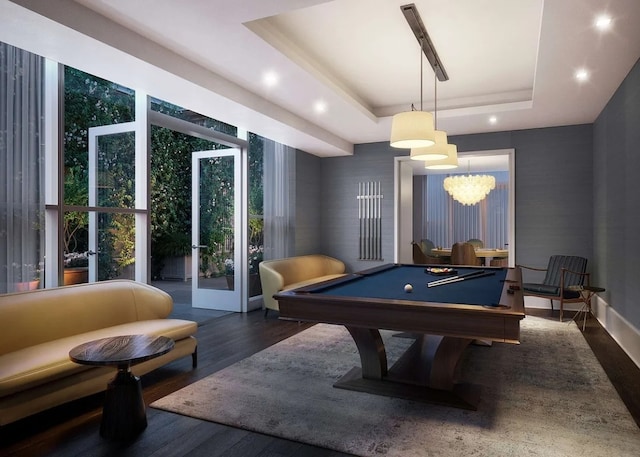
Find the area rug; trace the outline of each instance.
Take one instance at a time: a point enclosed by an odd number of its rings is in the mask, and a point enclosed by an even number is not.
[[[429,456],[581,456],[640,456],[640,431],[574,323],[528,316],[522,322],[521,345],[495,344],[491,347],[469,346],[460,367],[460,377],[481,386],[481,401],[476,412],[332,388],[333,383],[360,361],[354,344],[345,327],[320,324],[161,399],[153,403],[152,407],[223,424],[362,456],[424,457]],[[394,359],[411,341],[384,333],[390,359]]]

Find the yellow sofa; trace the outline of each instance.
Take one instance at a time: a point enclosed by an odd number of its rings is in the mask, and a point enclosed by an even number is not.
[[[108,382],[114,378],[116,371],[114,367],[95,367],[76,364],[69,359],[69,352],[73,347],[91,340],[120,335],[145,334],[170,337],[175,341],[175,348],[163,356],[132,366],[132,372],[139,376],[178,358],[191,355],[193,368],[197,364],[196,322],[167,318],[173,307],[172,298],[165,292],[149,285],[127,280],[115,280],[96,283],[0,295],[0,426],[63,403],[106,390]]]
[[[259,264],[265,311],[265,316],[270,309],[279,310],[278,302],[272,296],[283,290],[288,290],[331,279],[337,278],[345,275],[345,264],[340,260],[320,254],[314,254],[264,261]]]

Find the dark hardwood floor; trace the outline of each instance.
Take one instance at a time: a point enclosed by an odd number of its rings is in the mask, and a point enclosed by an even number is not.
[[[99,394],[61,406],[0,428],[0,456],[172,456],[282,457],[289,456],[328,457],[345,456],[346,454],[178,415],[148,407],[148,428],[132,443],[116,444],[104,440],[98,435],[103,394]],[[198,332],[199,350],[199,367],[192,371],[190,358],[176,361],[143,377],[144,398],[147,404],[236,362],[309,327],[309,325],[278,320],[273,312],[265,319],[261,310],[245,314],[230,314],[200,323]],[[640,425],[640,370],[625,354],[595,320],[591,317],[583,334],[603,366],[638,425]],[[545,310],[528,310],[529,315],[552,316],[552,312]]]

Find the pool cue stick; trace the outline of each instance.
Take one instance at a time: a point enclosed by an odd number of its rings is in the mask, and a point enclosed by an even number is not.
[[[366,234],[367,232],[366,241],[366,254],[365,259],[371,259],[371,210],[370,187],[370,183],[366,181],[365,185],[366,205]]]
[[[381,245],[380,241],[381,237],[381,203],[380,199],[381,185],[378,181],[375,196],[375,202],[376,214],[375,225],[376,229],[375,248],[375,259],[381,259]]]
[[[428,287],[435,287],[449,284],[461,281],[470,280],[488,276],[495,275],[495,272],[484,272],[486,273],[463,277],[459,277],[446,282],[441,282],[433,285],[429,284],[428,283]]]
[[[358,207],[359,229],[359,259],[363,259],[363,254],[364,248],[363,250],[364,242],[363,224],[362,197],[362,184],[360,181],[358,184]]]
[[[376,191],[377,193],[376,183],[372,181],[372,188],[373,186],[372,194],[372,198],[373,216],[372,220],[373,224],[373,231],[374,233],[372,243],[373,252],[372,253],[372,257],[373,259],[377,258],[377,235],[378,237],[377,228],[377,216],[378,218],[377,210]]]
[[[455,279],[469,277],[479,275],[485,273],[485,270],[477,270],[477,271],[469,273],[462,275],[458,275],[440,279],[429,282],[428,285],[430,287],[433,285],[437,285],[440,283],[445,283]]]
[[[382,260],[382,208],[381,208],[383,196],[381,192],[381,183],[379,180],[378,185],[378,206],[379,210],[378,225],[378,230],[379,234],[378,241],[378,250],[379,252],[378,259]]]
[[[370,259],[375,259],[375,216],[374,193],[374,187],[375,187],[372,181],[370,184],[370,192],[369,196],[370,200],[370,222],[371,226],[370,249]]]

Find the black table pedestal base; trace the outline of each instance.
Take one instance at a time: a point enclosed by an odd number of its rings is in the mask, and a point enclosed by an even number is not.
[[[146,411],[142,393],[140,378],[133,375],[128,368],[119,367],[116,377],[108,384],[103,411],[100,433],[103,438],[115,441],[126,441],[134,438],[147,427]]]

